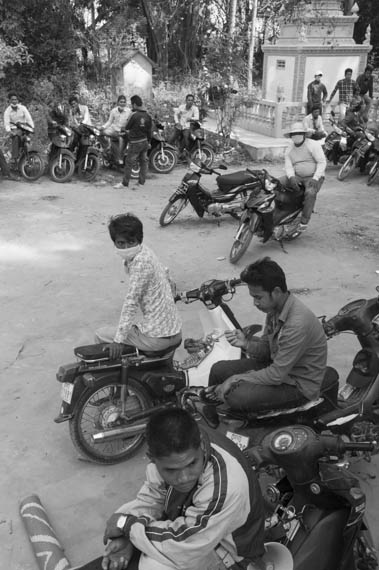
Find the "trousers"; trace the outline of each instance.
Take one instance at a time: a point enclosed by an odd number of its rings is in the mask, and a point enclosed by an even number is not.
[[[302,214],[301,217],[301,223],[308,224],[312,215],[316,201],[317,195],[324,181],[324,177],[321,177],[317,182],[317,188],[311,188],[307,187],[307,182],[312,179],[310,177],[304,178],[296,176],[298,182],[303,182],[305,185]],[[289,180],[286,176],[279,179],[282,185],[286,187],[290,186]]]
[[[148,154],[147,156],[149,145],[147,140],[140,142],[129,142],[129,144],[125,159],[123,182],[124,186],[128,186],[131,177],[132,169],[133,165],[137,162],[140,166],[139,175],[139,184],[143,185],[145,183],[148,167]]]
[[[173,346],[177,346],[182,337],[181,332],[175,335],[168,337],[151,337],[142,333],[135,324],[129,332],[123,344],[125,344],[137,347],[139,350],[148,351],[156,351],[165,350]],[[114,342],[114,338],[117,330],[115,326],[104,326],[96,330],[95,335],[95,343],[110,343]]]

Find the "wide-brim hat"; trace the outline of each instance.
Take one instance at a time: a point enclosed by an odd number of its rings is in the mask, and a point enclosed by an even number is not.
[[[288,138],[292,135],[297,134],[305,134],[308,132],[307,131],[304,127],[302,122],[296,122],[292,124],[290,129],[288,132],[284,133],[284,136]]]

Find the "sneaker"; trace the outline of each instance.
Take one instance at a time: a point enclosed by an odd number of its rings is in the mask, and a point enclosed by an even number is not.
[[[124,182],[120,182],[116,184],[112,187],[115,189],[121,189],[126,188],[129,186],[123,183]]]
[[[299,223],[298,227],[298,231],[303,232],[307,230],[308,226],[308,224],[304,223]]]

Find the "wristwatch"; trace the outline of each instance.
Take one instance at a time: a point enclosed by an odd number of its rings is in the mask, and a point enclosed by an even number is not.
[[[118,519],[116,524],[117,528],[123,531],[128,517],[127,516],[127,515],[122,514]]]

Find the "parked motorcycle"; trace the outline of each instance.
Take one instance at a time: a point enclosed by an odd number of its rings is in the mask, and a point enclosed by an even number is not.
[[[226,166],[220,165],[214,169],[203,163],[200,166],[192,162],[190,168],[183,178],[179,186],[171,196],[168,203],[164,208],[159,219],[160,226],[166,226],[173,222],[182,210],[190,203],[193,208],[201,219],[205,213],[218,217],[226,213],[238,219],[239,215],[243,208],[244,203],[250,191],[257,187],[257,182],[256,177],[248,171],[239,171],[225,175],[221,175],[217,170],[227,170]],[[218,174],[217,181],[218,190],[214,192],[209,191],[200,183],[202,174]]]
[[[368,163],[368,176],[367,185],[372,185],[378,181],[379,167],[379,138],[377,134],[369,152]]]
[[[100,135],[100,130],[93,126],[83,123],[81,123],[79,127],[73,127],[73,130],[76,135],[76,140],[71,144],[76,146],[76,153],[75,155],[77,172],[79,179],[89,182],[94,180],[100,168],[100,153],[96,146],[97,139]],[[75,150],[72,146],[72,151],[75,152]]]
[[[31,135],[34,134],[34,128],[27,123],[20,122],[16,123],[11,122],[11,125],[17,130],[15,136],[19,137],[19,153],[16,165],[17,169],[26,180],[31,181],[37,180],[44,172],[44,162],[41,154],[37,150],[33,149],[31,142]]]
[[[281,480],[267,487],[265,494],[266,504],[270,504],[272,508],[265,521],[266,539],[283,543],[292,553],[294,570],[354,570],[358,569],[373,570],[378,568],[378,560],[370,532],[364,517],[366,504],[366,500],[357,478],[348,470],[349,464],[345,456],[346,452],[369,455],[377,448],[377,442],[347,442],[333,435],[319,435],[307,426],[297,425],[275,430],[266,436],[259,447],[249,448],[245,452],[255,469],[261,470],[270,465],[278,466],[282,472]]]
[[[326,431],[346,435],[353,441],[378,441],[379,435],[379,296],[369,299],[359,299],[351,302],[341,308],[336,315],[326,321],[323,317],[323,325],[326,336],[330,339],[340,333],[350,331],[355,334],[361,347],[355,355],[350,372],[343,387],[339,390],[338,373],[332,367],[327,367],[321,389],[321,393],[318,399],[290,409],[270,409],[260,412],[238,412],[216,404],[211,390],[197,389],[193,386],[185,389],[181,395],[181,406],[205,420],[211,427],[234,432],[236,440],[244,441],[246,446],[258,443],[266,433],[274,428],[294,423],[304,423],[320,433]]]
[[[204,164],[209,167],[212,166],[214,159],[214,149],[209,143],[205,142],[205,134],[200,122],[191,119],[190,124],[190,140],[188,148],[185,149],[181,155],[185,162],[191,161],[194,163],[199,165]],[[179,147],[177,150],[179,154]]]
[[[326,158],[331,161],[336,165],[346,160],[346,156],[349,152],[348,148],[350,141],[346,130],[341,127],[335,119],[335,115],[333,111],[331,113],[330,122],[332,126],[332,129],[325,139],[323,147]]]
[[[265,170],[246,170],[256,181],[255,188],[244,203],[238,229],[229,255],[230,263],[237,263],[247,250],[255,234],[264,242],[271,238],[280,242],[297,238],[300,234],[298,227],[303,204],[303,187],[300,192],[285,191],[279,180],[273,177]]]
[[[355,167],[359,167],[361,172],[364,174],[369,155],[369,151],[376,137],[367,130],[360,127],[354,130],[352,147],[349,155],[342,166],[336,178],[341,181],[345,180]]]
[[[51,142],[48,161],[48,171],[50,176],[53,181],[60,183],[68,182],[73,176],[75,169],[75,156],[71,150],[70,150],[74,136],[72,129],[64,125],[54,124],[55,130],[51,136]]]
[[[79,452],[97,463],[112,464],[128,458],[141,447],[144,440],[144,431],[148,417],[157,410],[178,404],[177,393],[187,385],[207,386],[210,369],[214,363],[224,358],[237,359],[241,357],[241,350],[230,345],[223,335],[225,329],[233,330],[238,324],[233,314],[223,300],[223,296],[233,296],[236,287],[241,284],[240,279],[226,281],[214,280],[202,284],[199,288],[176,295],[175,300],[187,303],[200,301],[207,307],[206,320],[202,320],[205,338],[201,356],[192,354],[181,363],[173,361],[175,347],[161,351],[141,351],[127,345],[121,360],[111,360],[101,344],[80,347],[73,350],[79,361],[61,366],[57,374],[57,380],[62,383],[61,395],[62,401],[57,423],[68,421],[72,440]]]

